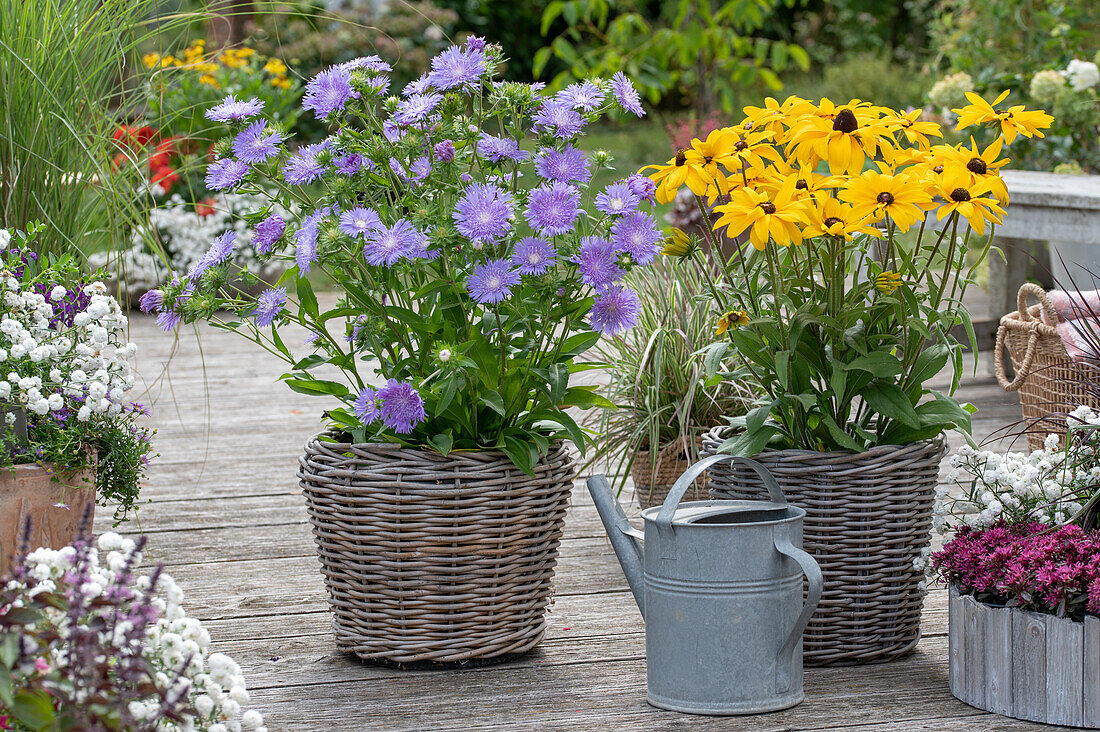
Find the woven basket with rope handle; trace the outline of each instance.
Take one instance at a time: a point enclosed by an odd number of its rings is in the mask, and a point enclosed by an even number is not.
[[[994,355],[995,375],[1002,388],[1019,395],[1029,450],[1041,449],[1047,434],[1057,434],[1063,441],[1066,430],[1064,415],[1083,405],[1100,409],[1100,401],[1084,387],[1082,368],[1069,357],[1056,328],[1061,320],[1044,289],[1034,283],[1024,283],[1018,292],[1018,311],[1010,313],[1001,318],[996,340]],[[1002,357],[1007,346],[1015,373],[1014,379],[1007,378]],[[1035,297],[1039,303],[1029,307],[1027,303],[1029,295]]]

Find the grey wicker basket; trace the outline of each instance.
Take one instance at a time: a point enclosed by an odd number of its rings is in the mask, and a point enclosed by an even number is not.
[[[573,461],[562,442],[556,443],[536,466],[534,478],[520,471],[501,451],[454,452],[447,456],[390,444],[336,444],[313,439],[299,462],[298,476],[306,500],[330,601],[337,647],[362,659],[400,664],[469,662],[510,656],[530,650],[541,641],[559,542],[575,476]]]
[[[844,665],[890,661],[910,653],[919,641],[924,573],[913,564],[930,541],[931,520],[940,461],[945,450],[944,440],[938,439],[897,446],[879,446],[862,453],[766,450],[753,457],[771,471],[791,503],[806,510],[803,547],[815,557],[824,575],[823,597],[803,636],[804,660],[809,665]],[[756,474],[721,463],[710,468],[710,493],[715,499],[766,499],[766,491]],[[718,427],[704,435],[703,455],[711,455],[732,432],[732,427]]]

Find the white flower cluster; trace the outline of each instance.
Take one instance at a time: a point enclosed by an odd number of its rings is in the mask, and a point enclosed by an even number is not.
[[[261,713],[243,708],[251,701],[240,667],[233,659],[221,653],[209,653],[210,636],[199,620],[187,616],[182,606],[183,593],[171,577],[161,573],[152,603],[160,612],[160,620],[147,628],[142,654],[151,667],[155,668],[158,687],[173,690],[186,694],[200,715],[181,724],[159,720],[156,728],[165,732],[187,732],[193,730],[212,732],[266,732]],[[96,547],[89,551],[90,576],[82,589],[92,596],[100,595],[115,582],[116,575],[125,565],[134,548],[134,541],[108,531],[99,537]],[[56,582],[73,567],[76,551],[72,546],[57,550],[41,548],[27,555],[27,564],[33,577],[40,582],[30,592],[34,594],[56,590]],[[152,700],[130,702],[129,711],[137,719],[155,719],[159,711],[158,701]],[[53,610],[50,618],[64,638],[69,622],[64,612]],[[149,577],[140,575],[132,584],[138,597],[149,591]],[[175,675],[189,658],[188,664],[181,674]],[[63,659],[49,659],[54,663]]]
[[[1083,91],[1093,87],[1100,83],[1100,69],[1094,62],[1072,59],[1063,73],[1070,86],[1076,91]]]
[[[79,420],[86,421],[94,414],[117,414],[121,412],[125,395],[134,385],[133,359],[138,346],[123,340],[127,320],[116,300],[108,294],[104,283],[95,282],[84,287],[83,293],[89,300],[83,309],[72,315],[72,327],[65,324],[46,297],[23,284],[9,272],[3,272],[0,279],[0,400],[23,405],[30,412],[42,415],[68,408],[76,412]],[[55,304],[67,296],[67,289],[58,284],[48,295]]]
[[[253,195],[237,194],[219,194],[211,205],[214,211],[201,215],[178,195],[174,195],[163,205],[149,211],[149,226],[134,229],[130,248],[113,257],[101,252],[88,260],[94,268],[106,267],[119,282],[122,289],[132,297],[137,297],[167,282],[174,271],[184,275],[208,250],[212,241],[228,229],[237,231],[237,246],[231,262],[265,279],[279,276],[281,265],[274,261],[263,263],[250,245],[252,233],[243,214],[263,208],[265,200]],[[157,254],[150,252],[148,242],[155,239],[163,245],[167,261]],[[288,213],[277,207],[271,211],[289,219]]]

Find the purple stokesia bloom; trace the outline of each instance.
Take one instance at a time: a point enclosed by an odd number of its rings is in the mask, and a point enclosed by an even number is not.
[[[339,231],[353,238],[358,237],[365,240],[369,231],[380,224],[380,218],[373,209],[359,206],[344,212],[339,217]]]
[[[554,180],[550,185],[535,189],[530,192],[525,215],[532,228],[545,236],[552,236],[566,234],[573,230],[577,218],[580,213],[579,205],[580,199],[579,191],[573,186]]]
[[[283,168],[283,178],[292,185],[303,185],[317,180],[324,172],[324,166],[318,161],[317,157],[323,148],[321,144],[312,144],[299,149],[297,153],[288,158]]]
[[[216,161],[209,166],[205,177],[205,183],[210,190],[220,191],[229,189],[239,185],[250,171],[249,167],[246,163],[229,158],[223,158]]]
[[[497,137],[483,133],[477,145],[477,153],[492,162],[496,163],[506,160],[521,162],[527,160],[530,155],[527,151],[521,149],[515,139],[508,137]]]
[[[263,110],[263,102],[254,97],[246,101],[239,101],[231,93],[219,104],[205,111],[205,117],[213,121],[226,123],[252,118]]]
[[[279,146],[283,136],[275,129],[268,130],[266,120],[260,120],[247,126],[233,141],[233,151],[237,159],[246,163],[253,164],[264,162],[278,154]]]
[[[409,167],[409,171],[411,175],[411,180],[416,183],[423,181],[431,173],[431,161],[427,155],[423,155],[414,160]]]
[[[593,111],[604,99],[605,93],[599,85],[589,80],[570,85],[557,94],[557,98],[567,103],[572,109],[587,112]]]
[[[635,211],[640,203],[639,199],[625,181],[619,181],[609,185],[595,198],[595,207],[600,211],[609,215],[622,215]]]
[[[434,93],[412,95],[397,105],[393,118],[394,123],[403,126],[407,126],[420,122],[433,112],[444,98],[442,94]]]
[[[593,305],[589,314],[589,322],[591,327],[598,332],[610,335],[616,335],[633,327],[637,322],[641,306],[638,295],[630,288],[610,288],[596,294]]]
[[[361,57],[339,64],[338,67],[345,70],[352,71],[356,69],[363,68],[372,71],[386,73],[392,71],[392,66],[376,55]]]
[[[581,239],[577,258],[578,268],[584,283],[598,290],[604,289],[623,276],[623,272],[618,265],[618,254],[616,249],[610,241],[596,237],[588,236]]]
[[[400,181],[407,181],[409,177],[402,163],[396,158],[390,158],[389,162],[389,166],[392,171]]]
[[[368,76],[361,82],[361,86],[369,95],[381,96],[385,94],[391,83],[389,77],[383,74],[373,74]]]
[[[316,259],[316,246],[320,223],[323,218],[333,213],[332,207],[324,207],[316,210],[304,220],[295,235],[296,243],[295,259],[301,273],[310,273],[311,265]]]
[[[582,132],[587,122],[579,113],[575,111],[565,102],[558,99],[548,98],[543,101],[539,109],[532,118],[535,131],[542,132],[552,129],[557,137],[564,140],[574,137]]]
[[[455,150],[453,141],[446,139],[434,145],[433,150],[435,156],[438,161],[445,164],[452,161],[455,154]]]
[[[424,421],[427,415],[424,408],[424,404],[418,392],[409,384],[393,379],[389,379],[386,384],[377,392],[377,396],[381,401],[380,414],[383,424],[388,428],[403,434],[411,432],[414,427]]]
[[[617,249],[630,255],[633,261],[641,265],[649,264],[662,248],[661,244],[663,237],[655,219],[645,212],[637,211],[617,219],[612,225],[611,229],[612,239]]]
[[[162,331],[170,331],[177,327],[182,321],[182,316],[178,313],[172,310],[165,310],[156,317],[156,324]]]
[[[505,259],[493,259],[477,265],[468,279],[467,288],[474,300],[479,303],[487,303],[496,304],[510,297],[512,293],[511,288],[520,283],[520,272],[510,266],[510,262]]]
[[[563,150],[559,151],[552,148],[544,148],[540,149],[535,159],[535,166],[536,174],[545,179],[569,183],[575,182],[586,183],[591,177],[588,160],[584,153],[569,144]]]
[[[388,142],[394,143],[401,139],[401,130],[391,119],[387,119],[383,124],[382,129],[384,136]]]
[[[158,289],[154,289],[147,292],[140,297],[139,304],[141,311],[147,314],[158,310],[163,306],[164,300],[164,295],[162,291]]]
[[[397,220],[391,228],[381,224],[373,228],[367,235],[362,253],[369,264],[390,266],[412,253],[423,251],[426,246],[424,235],[404,218]]]
[[[409,97],[426,93],[431,87],[428,75],[424,74],[406,85],[402,91],[402,96]]]
[[[336,170],[344,175],[350,176],[355,174],[359,171],[363,164],[363,157],[357,153],[350,153],[348,154],[333,156],[333,164]]]
[[[320,72],[308,82],[302,101],[302,109],[313,111],[316,118],[323,119],[333,112],[343,109],[349,100],[360,97],[351,86],[351,69],[334,66]]]
[[[474,183],[467,188],[456,206],[452,216],[460,233],[472,241],[494,241],[508,232],[511,228],[512,202],[511,194],[496,185]]]
[[[516,244],[512,254],[511,263],[516,266],[521,274],[530,275],[538,275],[547,271],[552,265],[557,256],[557,252],[551,244],[543,240],[533,237],[526,237]]]
[[[646,176],[636,173],[625,180],[627,184],[635,195],[642,201],[646,201],[652,205],[656,203],[655,193],[656,189],[656,183]]]
[[[611,82],[611,88],[621,108],[634,114],[638,117],[645,117],[645,112],[641,105],[639,94],[631,81],[624,73],[620,71],[613,75]]]
[[[269,288],[259,295],[255,309],[248,314],[254,317],[256,326],[261,327],[266,327],[270,325],[281,311],[287,300],[287,292],[284,286],[276,288]]]
[[[464,49],[457,46],[452,46],[432,59],[432,69],[428,77],[431,86],[441,91],[445,91],[456,87],[469,86],[482,77],[486,70],[486,63],[484,50],[472,49]]]
[[[275,243],[281,238],[286,228],[286,223],[279,215],[273,214],[260,222],[255,226],[251,242],[253,249],[260,254],[267,254]]]
[[[232,229],[226,231],[214,240],[211,246],[193,266],[188,275],[188,281],[195,282],[207,270],[224,262],[232,256],[236,246],[236,232]]]
[[[483,51],[486,45],[486,39],[483,37],[473,36],[471,35],[466,39],[465,44],[468,50],[475,51]]]
[[[353,412],[361,421],[365,425],[371,424],[377,421],[380,415],[377,392],[373,387],[365,387],[359,394],[353,405]]]

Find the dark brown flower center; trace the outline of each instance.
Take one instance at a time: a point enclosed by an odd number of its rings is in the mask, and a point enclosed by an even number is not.
[[[830,217],[826,219],[825,218],[824,223],[825,227],[831,227],[837,224],[843,223],[842,220],[836,217]]]
[[[807,190],[808,186],[805,180],[800,179],[795,183],[795,188],[799,190]]]
[[[776,208],[774,204],[770,202],[765,201],[758,204],[761,209],[767,214],[773,214],[776,212]]]
[[[938,174],[942,173],[944,169],[945,168],[941,165],[936,165],[938,166],[934,166],[933,171]]]
[[[708,155],[707,154],[704,158],[705,164],[710,164],[713,160],[712,156]]]
[[[675,158],[675,166],[682,166],[686,164],[686,150],[679,150]]]
[[[877,202],[888,205],[894,202],[895,199],[893,195],[889,192],[884,191],[877,195]]]
[[[976,157],[970,160],[966,166],[969,171],[978,175],[985,175],[988,171],[988,167],[985,161],[982,158]]]
[[[971,194],[964,188],[959,187],[953,190],[950,195],[951,200],[958,202],[963,202],[971,200]]]
[[[742,151],[748,147],[748,144],[744,141],[740,140],[734,145],[734,149],[738,151]]]
[[[845,133],[853,133],[858,127],[858,123],[854,114],[851,110],[846,108],[840,110],[836,115],[833,122],[833,130]]]

